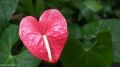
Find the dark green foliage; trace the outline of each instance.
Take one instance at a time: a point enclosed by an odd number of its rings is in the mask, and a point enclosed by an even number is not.
[[[115,62],[119,63],[120,61],[120,9],[119,0],[0,0],[0,67],[8,66],[9,67],[13,65],[15,67],[110,67],[112,62],[114,63]],[[56,64],[52,64],[47,62],[42,61],[32,56],[25,48],[20,40],[18,35],[19,23],[22,17],[29,15],[31,15],[37,18],[38,19],[42,12],[47,9],[51,9],[49,8],[54,8],[60,10],[65,17],[67,21],[68,25],[68,30],[69,36],[65,48],[62,53],[60,60]]]

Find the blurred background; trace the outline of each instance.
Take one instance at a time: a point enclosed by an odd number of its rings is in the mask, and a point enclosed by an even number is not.
[[[6,67],[4,66],[13,67],[112,67],[120,67],[119,65],[120,61],[120,0],[0,0],[0,67]],[[24,46],[20,39],[19,38],[18,33],[20,20],[25,16],[33,16],[37,18],[38,19],[44,10],[51,9],[51,8],[58,9],[63,15],[66,19],[67,20],[69,37],[64,50],[63,51],[60,59],[57,63],[53,64],[40,60],[31,55]]]

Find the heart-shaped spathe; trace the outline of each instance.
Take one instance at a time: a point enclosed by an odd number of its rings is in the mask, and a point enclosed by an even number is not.
[[[38,58],[42,60],[54,63],[58,61],[60,57],[62,51],[67,40],[68,35],[67,28],[67,24],[65,19],[61,13],[56,9],[51,9],[44,11],[40,18],[39,17],[39,21],[37,21],[34,17],[30,16],[27,16],[22,19],[20,23],[19,32],[19,34],[20,38],[26,47],[32,54],[33,55]]]

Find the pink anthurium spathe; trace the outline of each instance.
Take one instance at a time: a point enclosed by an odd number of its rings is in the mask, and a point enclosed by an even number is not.
[[[23,43],[26,47],[30,53],[36,57],[42,60],[54,63],[58,61],[60,57],[62,51],[64,47],[67,40],[68,34],[67,28],[67,24],[65,19],[61,13],[56,9],[50,9],[45,11],[44,11],[40,18],[39,17],[39,21],[37,21],[34,17],[30,16],[27,16],[22,19],[20,23],[19,32],[20,39],[21,39]]]

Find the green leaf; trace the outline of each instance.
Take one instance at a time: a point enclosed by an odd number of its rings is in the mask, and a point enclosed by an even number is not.
[[[76,8],[80,9],[84,7],[83,0],[77,0],[73,1],[75,0],[71,0],[71,5],[72,5]]]
[[[80,28],[77,24],[72,24],[74,23],[68,25],[69,38],[71,38],[80,39],[81,35]]]
[[[44,0],[36,0],[35,5],[35,13],[38,18],[39,16],[43,10],[44,8]]]
[[[74,39],[69,39],[65,48],[62,54],[61,61],[63,63],[63,67],[110,67],[112,60],[112,41],[111,36],[109,32],[100,32],[96,34],[96,41],[93,45],[92,43],[92,46],[88,48],[84,48],[83,45],[84,44],[81,44],[78,40]]]
[[[74,14],[74,10],[67,7],[63,7],[61,13],[62,11],[62,13],[67,20],[67,21],[72,23],[72,18],[73,16],[72,15]]]
[[[84,8],[80,11],[82,12],[78,15],[81,15],[82,14],[85,19],[89,22],[91,22],[92,20],[92,22],[100,19],[100,17],[94,12],[87,8]]]
[[[23,7],[24,9],[28,16],[29,15],[35,16],[35,11],[34,10],[36,9],[34,9],[32,0],[20,0],[21,5],[22,9]]]
[[[2,34],[1,38],[0,39],[0,44],[1,42],[0,49],[0,53],[3,52],[1,53],[7,54],[11,54],[11,49],[13,45],[17,42],[18,38],[18,26],[14,25],[9,26],[5,31],[4,29],[4,32]],[[2,62],[3,62],[3,61],[2,60]]]
[[[19,66],[17,67],[37,67],[41,61],[32,56],[28,51],[25,51],[20,54],[12,58],[14,59],[11,59],[15,61],[13,62]]]
[[[120,26],[120,20],[118,19],[113,19],[109,20],[101,20],[100,22],[100,26],[101,30],[106,30],[106,29],[110,31],[112,35],[113,49],[113,57],[114,55],[113,60],[115,62],[120,62],[120,30],[119,32]]]
[[[99,28],[97,28],[99,24],[95,22],[91,23],[90,23],[82,27],[81,32],[83,41],[81,42],[83,42],[85,47],[90,47],[92,43],[93,44],[94,43],[96,35],[95,37],[95,35],[99,32]]]
[[[116,16],[120,18],[120,9],[115,9],[114,12]]]
[[[88,8],[95,12],[96,12],[100,11],[103,7],[101,3],[95,0],[90,1],[92,0],[90,0],[86,0],[88,1],[84,1],[84,3],[86,6]]]
[[[120,19],[108,19],[106,20],[100,20],[100,21],[88,24],[83,27],[82,33],[85,34],[84,37],[85,39],[90,38],[91,38],[92,35],[100,31],[104,31],[105,30],[110,31],[112,36],[113,50],[113,61],[116,62],[120,62],[120,30],[119,32],[120,26]]]
[[[8,21],[9,21],[13,13],[14,13],[18,3],[18,0],[0,0],[0,34],[2,30],[8,25]]]
[[[18,34],[18,26],[14,25],[10,25],[7,29],[6,27],[6,31],[5,29],[0,39],[0,61],[1,59],[0,64],[3,65],[8,65],[6,64],[11,65],[12,65],[20,67],[33,67],[38,66],[38,65],[40,61],[34,57],[28,52],[26,51],[22,52],[17,55],[14,55],[14,57],[11,53],[11,50],[13,46],[17,41],[19,39]]]

